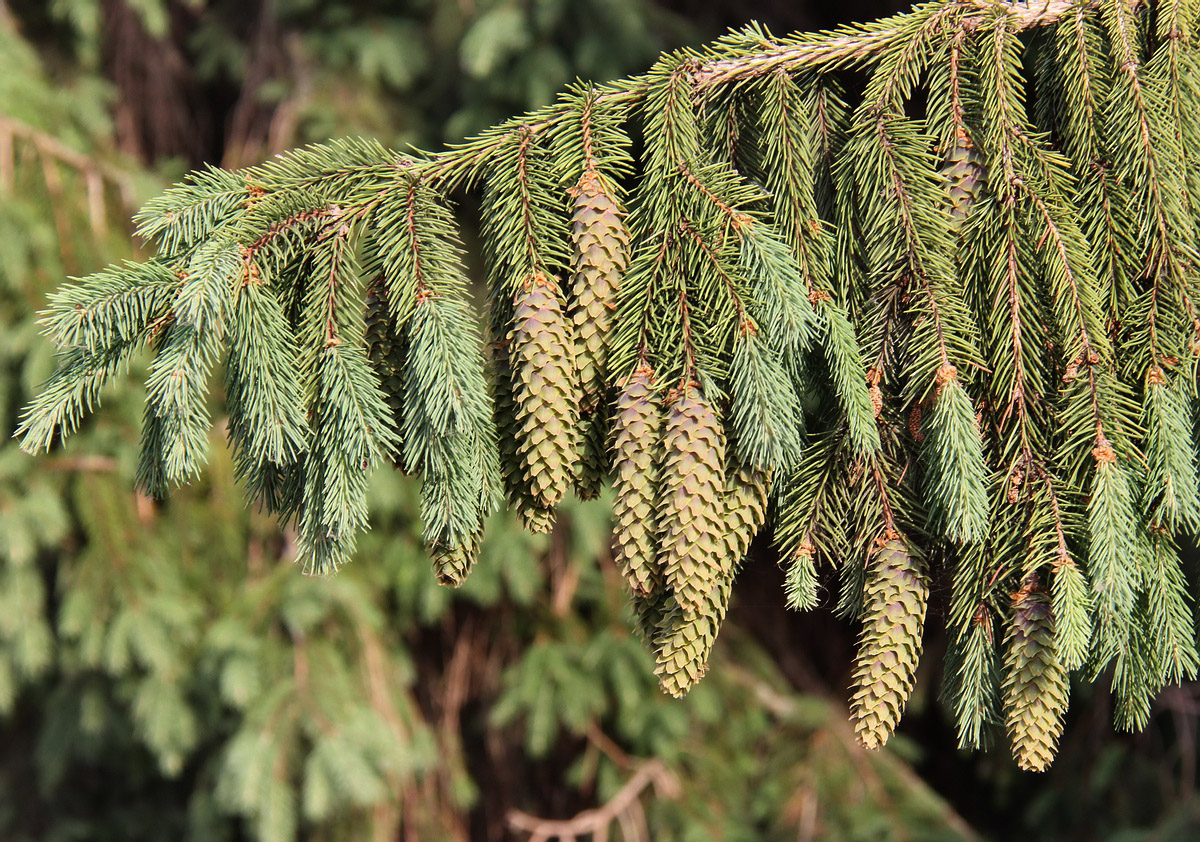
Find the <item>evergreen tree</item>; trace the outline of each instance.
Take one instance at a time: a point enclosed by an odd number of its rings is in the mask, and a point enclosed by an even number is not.
[[[942,0],[875,23],[779,39],[754,26],[701,49],[664,55],[648,73],[602,86],[578,85],[543,108],[439,153],[404,155],[365,140],[313,145],[244,171],[200,171],[142,208],[137,224],[157,255],[84,278],[53,295],[42,324],[63,353],[61,367],[25,412],[17,435],[35,453],[75,430],[102,390],[143,347],[152,349],[138,483],[155,497],[197,477],[208,453],[210,381],[223,362],[234,466],[254,500],[295,529],[305,569],[327,574],[349,557],[368,518],[371,471],[389,461],[420,475],[425,536],[440,579],[458,585],[479,551],[483,524],[502,496],[534,531],[548,530],[571,484],[592,495],[599,476],[616,468],[617,549],[663,689],[681,694],[703,676],[739,564],[768,507],[794,605],[811,605],[818,564],[837,571],[840,613],[864,623],[851,706],[857,735],[869,748],[885,744],[909,698],[934,577],[949,586],[947,690],[964,745],[977,745],[1003,719],[1022,765],[1043,769],[1055,750],[1072,670],[1092,679],[1111,669],[1120,726],[1144,726],[1154,694],[1198,669],[1192,606],[1176,543],[1200,524],[1195,421],[1200,340],[1194,195],[1200,95],[1194,0],[1004,3]],[[488,280],[487,319],[474,317],[451,196],[479,190]]]

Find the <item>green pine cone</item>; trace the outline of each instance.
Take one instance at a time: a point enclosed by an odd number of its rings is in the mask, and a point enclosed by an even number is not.
[[[751,543],[765,522],[769,488],[768,476],[760,471],[739,467],[727,476],[725,523],[727,527],[725,542],[727,550],[727,562],[736,566],[745,558]]]
[[[661,542],[660,557],[667,585],[672,589],[681,608],[703,613],[710,603],[710,595],[722,576],[736,560],[730,562],[725,541],[725,435],[714,410],[701,394],[695,384],[689,383],[679,390],[668,411],[665,430],[659,529]]]
[[[863,627],[855,663],[851,702],[851,717],[859,743],[869,749],[877,749],[886,744],[898,723],[912,689],[922,645],[922,634],[929,592],[920,562],[912,557],[905,541],[893,532],[874,553],[864,596]]]
[[[657,490],[659,476],[656,455],[658,450],[662,423],[661,411],[654,387],[653,371],[643,365],[625,380],[616,403],[614,457],[613,554],[635,596],[655,593],[661,585],[661,573],[658,566],[655,523]]]
[[[699,610],[680,607],[677,602],[659,618],[659,633],[654,640],[656,671],[663,691],[675,697],[682,697],[706,674],[710,655],[728,609],[734,579],[751,542],[765,521],[768,490],[768,479],[760,472],[740,468],[730,476],[723,500],[723,521],[726,527],[723,537],[724,565],[716,586],[708,594],[705,604]]]
[[[519,432],[520,426],[513,394],[511,375],[504,374],[510,369],[507,346],[503,343],[498,343],[494,350],[497,386],[495,401],[495,414],[498,432],[498,444],[500,452],[500,464],[506,497],[518,520],[527,531],[536,534],[546,534],[553,530],[555,520],[554,510],[541,505],[533,496],[529,490],[519,449]]]
[[[466,545],[456,546],[435,546],[430,548],[436,578],[439,584],[457,588],[463,584],[478,558],[480,547],[480,536],[475,536]]]
[[[684,607],[673,600],[669,608],[664,612],[654,644],[656,660],[655,673],[664,692],[676,698],[682,697],[706,675],[708,668],[708,661],[719,630],[727,611],[735,572],[731,570],[719,578],[716,584],[708,593],[702,606],[698,608]]]
[[[673,597],[663,589],[651,594],[633,594],[631,602],[634,622],[634,632],[651,653],[655,653],[657,643],[663,623],[674,604]]]
[[[965,219],[978,198],[981,184],[986,174],[983,159],[968,136],[960,133],[955,145],[949,152],[942,172],[948,183],[951,209],[951,215],[958,220]]]
[[[1013,755],[1021,769],[1028,771],[1045,771],[1053,761],[1062,732],[1069,691],[1068,677],[1058,658],[1051,602],[1036,574],[1031,574],[1013,598],[1011,622],[1006,640],[1004,695],[1007,728],[1012,744]]]
[[[403,404],[405,388],[404,373],[407,365],[404,341],[396,328],[383,287],[380,283],[372,286],[367,295],[365,321],[365,337],[369,358],[378,377],[397,430],[403,429]],[[403,469],[401,451],[398,447],[395,457],[397,467]]]
[[[608,458],[608,444],[610,420],[603,411],[597,411],[587,415],[581,415],[579,422],[578,457],[575,468],[575,489],[580,500],[594,500],[600,495],[609,469]]]
[[[575,382],[574,352],[569,325],[563,313],[557,283],[540,271],[527,278],[514,303],[514,322],[510,339],[510,350],[513,367],[513,392],[517,419],[518,452],[525,472],[529,493],[540,508],[551,509],[560,503],[570,486],[576,456],[578,397]]]
[[[580,387],[581,452],[575,484],[581,498],[590,499],[597,496],[602,486],[607,465],[606,453],[607,421],[605,390],[608,344],[616,295],[628,263],[629,235],[623,219],[623,212],[602,176],[593,171],[587,171],[573,191],[574,213],[572,218],[573,264],[573,306],[571,314],[574,329],[576,362]]]
[[[544,507],[532,499],[523,497],[512,507],[519,522],[527,532],[534,534],[548,534],[553,531],[557,520],[555,511]]]

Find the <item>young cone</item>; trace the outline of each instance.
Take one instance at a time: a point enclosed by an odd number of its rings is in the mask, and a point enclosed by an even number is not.
[[[661,564],[666,580],[681,608],[702,612],[710,606],[710,595],[727,567],[724,542],[725,436],[715,412],[694,383],[687,383],[678,392],[668,411],[664,439],[664,459],[660,511]]]
[[[729,474],[725,499],[726,504],[724,521],[727,527],[725,542],[730,564],[736,566],[746,555],[753,540],[765,522],[769,487],[769,477],[761,471],[740,467]]]
[[[662,691],[676,698],[682,697],[707,674],[708,660],[727,610],[732,589],[733,571],[721,575],[716,584],[706,595],[702,606],[684,608],[674,601],[663,615],[654,644],[656,659],[655,671]]]
[[[607,418],[605,410],[605,382],[608,346],[616,295],[628,263],[629,233],[624,223],[622,211],[603,177],[593,171],[587,171],[573,191],[574,213],[572,218],[573,264],[573,304],[571,316],[574,328],[576,362],[580,387],[581,451],[577,466],[576,487],[581,498],[590,499],[598,496],[606,471]]]
[[[658,566],[655,530],[658,469],[657,459],[662,423],[661,409],[654,390],[653,371],[643,365],[625,380],[616,403],[614,457],[613,553],[635,596],[652,594],[660,588],[661,572]]]
[[[556,520],[553,509],[542,506],[529,491],[520,454],[520,425],[510,379],[499,374],[495,400],[500,462],[505,490],[510,507],[523,527],[532,534],[546,534],[552,531]],[[498,370],[502,372],[507,368],[506,349],[498,347],[495,350]]]
[[[922,643],[922,634],[929,593],[923,570],[902,537],[892,531],[876,548],[864,595],[863,628],[855,664],[851,703],[851,716],[858,740],[867,749],[877,749],[885,745],[899,722],[913,685]]]
[[[552,508],[560,503],[567,491],[576,454],[577,395],[575,387],[574,352],[569,326],[563,314],[557,283],[539,271],[526,279],[514,303],[514,324],[511,335],[511,350],[513,366],[513,390],[518,426],[518,450],[532,497],[542,508]]]
[[[1067,678],[1057,655],[1051,603],[1036,574],[1031,574],[1013,597],[1011,624],[1008,631],[1004,689],[1007,728],[1012,744],[1013,755],[1021,769],[1028,771],[1044,771],[1052,763],[1063,728],[1069,689]]]

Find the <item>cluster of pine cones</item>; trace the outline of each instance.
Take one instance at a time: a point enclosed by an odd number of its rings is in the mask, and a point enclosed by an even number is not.
[[[589,171],[574,190],[572,307],[568,310],[556,279],[541,271],[527,276],[517,293],[506,347],[512,387],[499,397],[516,419],[513,441],[501,442],[512,457],[518,513],[527,528],[539,532],[551,529],[554,509],[573,485],[581,498],[594,497],[611,471],[614,490],[613,554],[630,588],[638,632],[652,652],[662,690],[679,698],[704,677],[716,637],[727,611],[735,577],[753,539],[766,520],[770,476],[738,465],[730,455],[719,412],[697,382],[661,383],[646,361],[618,380],[615,401],[607,389],[607,350],[615,299],[628,264],[629,236],[620,207],[601,175]],[[919,564],[897,535],[882,540],[872,555],[851,709],[860,742],[873,749],[884,744],[896,726],[913,685],[927,603],[927,584]]]
[[[613,550],[631,589],[640,633],[654,653],[663,690],[679,697],[703,677],[716,635],[728,607],[734,574],[766,516],[767,477],[728,465],[725,435],[716,410],[693,381],[665,390],[646,363],[620,381],[613,413],[607,383],[607,348],[616,296],[629,259],[629,236],[619,204],[601,174],[587,171],[573,191],[573,304],[568,312],[555,279],[540,271],[527,276],[516,296],[507,347],[511,376],[516,462],[520,469],[518,514],[531,531],[546,531],[553,523],[552,513],[572,485],[582,499],[596,497],[611,467],[615,492]]]
[[[771,476],[740,465],[728,445],[719,410],[694,380],[664,384],[645,360],[610,386],[608,351],[616,300],[629,259],[630,237],[619,202],[603,176],[590,169],[574,188],[572,288],[569,307],[557,280],[548,272],[532,272],[519,284],[503,349],[509,377],[499,379],[497,401],[509,424],[500,441],[509,495],[524,526],[535,533],[552,530],[555,510],[572,487],[581,499],[595,498],[609,475],[614,487],[613,554],[631,593],[637,631],[652,653],[662,690],[678,698],[704,677],[716,637],[728,609],[734,578],[766,516]],[[889,532],[874,542],[865,572],[860,643],[853,670],[850,710],[858,740],[868,749],[884,746],[898,724],[914,685],[929,594],[924,562],[901,535]],[[1014,598],[1015,621],[1006,646],[1011,667],[1004,690],[1009,730],[1022,768],[1045,769],[1053,759],[1066,698],[1065,674],[1048,655],[1049,601],[1042,583],[1031,579]],[[979,167],[970,148],[955,149],[947,176],[955,197],[969,203]],[[461,584],[474,558],[473,545],[434,554],[440,581]],[[390,354],[387,325],[374,325],[373,353]],[[812,580],[803,603],[814,604],[816,581]],[[388,313],[383,301],[372,301],[374,312]],[[404,368],[400,350],[389,371]],[[398,395],[403,389],[392,383],[388,393]]]

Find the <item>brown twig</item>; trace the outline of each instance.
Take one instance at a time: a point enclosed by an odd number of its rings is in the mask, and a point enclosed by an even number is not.
[[[130,174],[69,147],[56,138],[8,115],[0,114],[0,187],[7,189],[13,187],[13,139],[19,139],[31,145],[43,159],[51,159],[76,171],[84,177],[87,187],[89,209],[94,217],[97,212],[97,202],[102,211],[103,186],[106,182],[117,189],[123,201],[132,211],[134,191]],[[92,223],[94,227],[104,223],[93,218]]]
[[[618,824],[627,840],[650,839],[639,799],[644,792],[652,786],[660,798],[676,799],[680,792],[680,785],[675,775],[659,760],[650,760],[641,764],[633,775],[610,800],[600,807],[585,811],[568,820],[555,820],[538,818],[518,810],[510,810],[507,816],[507,824],[511,830],[529,834],[528,842],[573,841],[589,837],[596,839],[606,839],[613,824]]]
[[[114,473],[117,469],[117,461],[112,457],[96,455],[80,455],[82,456],[45,459],[40,464],[43,469],[51,471],[67,473]]]
[[[900,779],[913,791],[926,789],[926,785],[909,765],[887,752],[871,752],[859,746],[844,717],[830,715],[827,724],[819,728],[818,735],[823,734],[837,742],[859,773],[863,785],[871,791],[879,803],[887,802],[890,798],[880,776],[880,769],[886,769],[889,774]],[[784,721],[792,719],[797,713],[797,698],[777,690],[745,668],[734,664],[724,664],[725,673],[753,693],[759,704],[777,719]],[[979,837],[963,818],[948,804],[942,803],[942,817],[963,839],[978,842]]]

